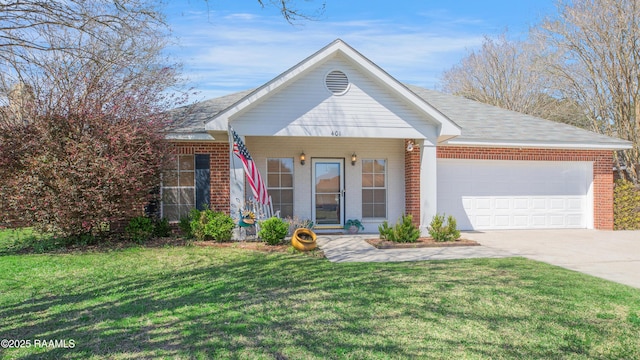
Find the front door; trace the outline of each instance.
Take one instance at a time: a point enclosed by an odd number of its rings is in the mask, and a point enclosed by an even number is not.
[[[312,197],[313,201],[312,207],[313,217],[316,227],[320,228],[324,227],[329,228],[338,227],[342,227],[344,223],[343,215],[344,213],[344,187],[343,183],[344,173],[344,159],[312,159],[313,195]]]

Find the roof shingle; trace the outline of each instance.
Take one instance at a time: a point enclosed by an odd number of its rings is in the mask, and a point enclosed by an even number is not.
[[[462,128],[462,134],[449,142],[452,143],[520,143],[527,144],[564,145],[582,147],[597,147],[628,148],[631,144],[627,141],[599,134],[572,126],[508,110],[460,97],[411,85],[404,85],[410,90]],[[175,109],[170,113],[173,121],[167,132],[177,136],[207,134],[205,130],[205,123],[211,120],[220,112],[226,109],[250,94],[254,90],[247,90],[204,101],[191,105]]]

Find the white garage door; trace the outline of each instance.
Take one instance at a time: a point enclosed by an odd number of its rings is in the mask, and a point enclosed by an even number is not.
[[[461,230],[502,229],[575,228],[592,228],[591,186],[593,177],[592,163],[588,162],[507,161],[495,160],[467,160],[439,159],[437,168],[438,212],[455,216]]]

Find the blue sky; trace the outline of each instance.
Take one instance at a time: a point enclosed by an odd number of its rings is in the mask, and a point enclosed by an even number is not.
[[[168,50],[182,64],[185,76],[189,79],[188,84],[199,92],[192,100],[202,100],[260,86],[337,38],[342,39],[400,81],[437,90],[441,73],[456,64],[470,51],[480,46],[484,36],[495,36],[507,30],[510,37],[523,37],[531,26],[555,12],[554,0],[401,0],[392,1],[372,0],[326,0],[326,11],[315,21],[300,20],[294,25],[287,23],[274,8],[261,8],[256,0],[183,0],[169,2],[165,10],[170,24],[178,43]],[[298,0],[296,4],[311,11],[321,2]]]

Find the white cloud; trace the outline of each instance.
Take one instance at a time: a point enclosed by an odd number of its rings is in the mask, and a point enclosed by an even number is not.
[[[226,15],[214,18],[215,14],[198,15],[194,13],[179,18],[173,23],[175,33],[180,37],[180,45],[169,50],[183,62],[186,77],[190,78],[192,84],[204,98],[223,95],[233,92],[257,87],[265,83],[337,38],[341,38],[400,81],[433,88],[442,72],[458,62],[470,49],[478,47],[483,39],[481,35],[454,26],[448,17],[444,22],[433,21],[433,15],[422,24],[407,25],[381,20],[363,20],[339,22],[321,21],[312,21],[296,26],[289,25],[279,17],[266,17],[243,13]],[[466,24],[472,20],[463,20]]]

